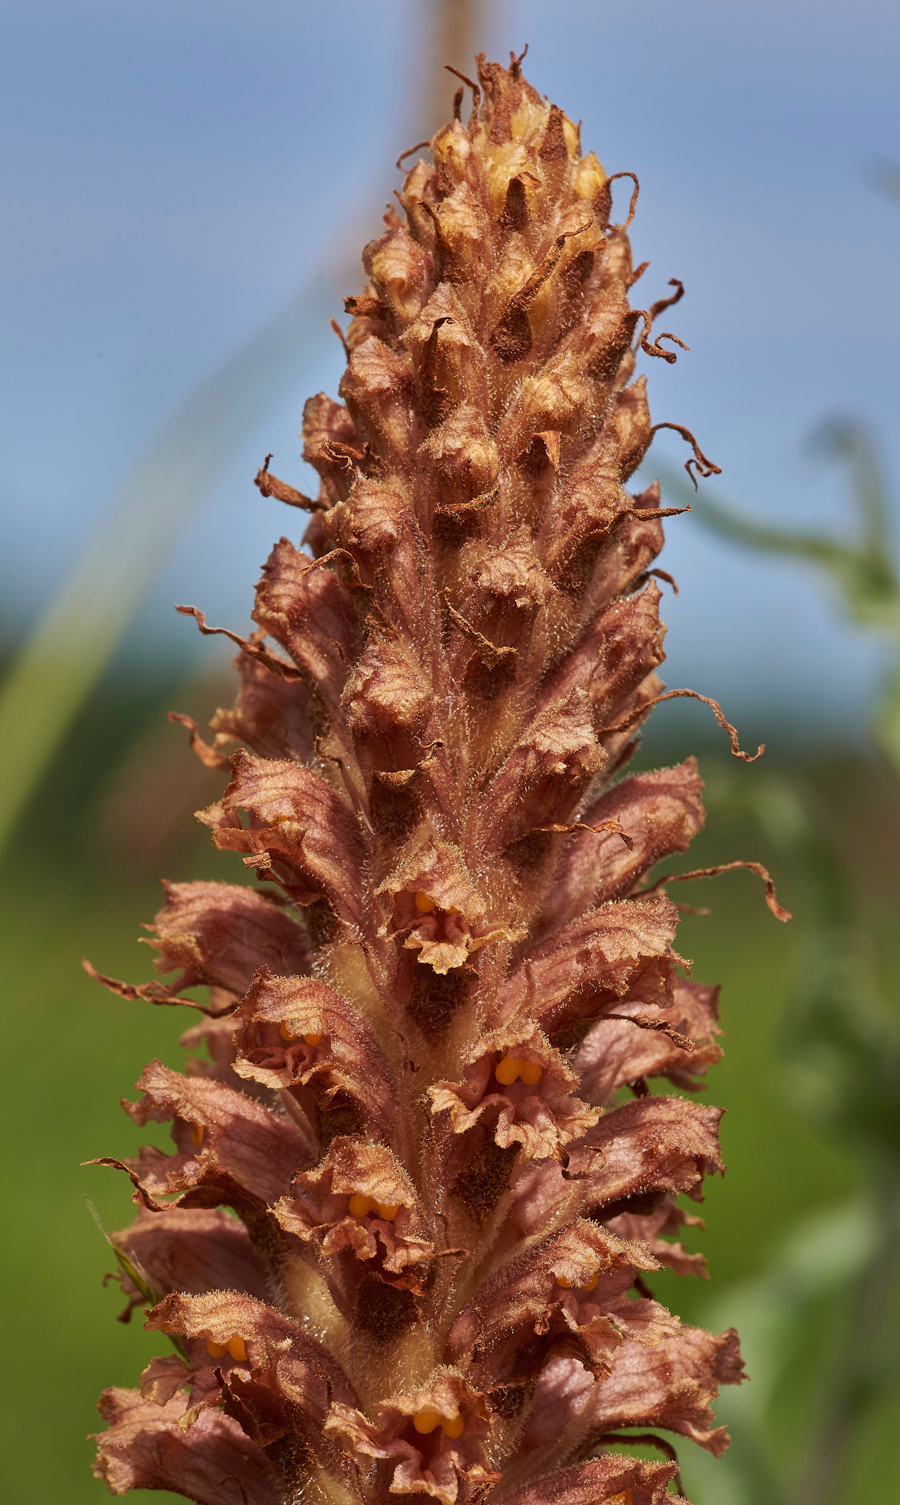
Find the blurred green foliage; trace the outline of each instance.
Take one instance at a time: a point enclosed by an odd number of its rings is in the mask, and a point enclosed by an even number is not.
[[[767,525],[738,512],[705,488],[696,492],[682,473],[667,466],[657,467],[667,493],[692,510],[706,528],[739,546],[791,558],[811,567],[829,587],[847,618],[877,634],[886,642],[892,666],[874,712],[872,728],[876,742],[900,778],[900,573],[894,556],[893,513],[889,493],[871,437],[862,425],[842,418],[825,424],[812,437],[811,446],[826,456],[844,461],[850,469],[853,514],[850,525],[840,537]]]
[[[847,770],[852,781],[825,801],[799,772],[771,771],[754,784],[730,774],[718,784],[719,807],[749,816],[798,875],[803,895],[800,957],[789,990],[789,1002],[772,1065],[797,1113],[842,1149],[853,1167],[854,1194],[842,1205],[805,1219],[799,1209],[767,1266],[733,1293],[754,1387],[723,1398],[720,1412],[733,1423],[734,1443],[724,1470],[728,1505],[833,1505],[891,1495],[884,1438],[900,1425],[900,1359],[896,1339],[900,1309],[900,1014],[897,985],[897,914],[900,880],[896,859],[877,874],[874,833],[846,823],[864,780],[876,819],[895,841],[900,792],[900,573],[895,560],[891,501],[871,439],[862,426],[844,421],[825,425],[814,438],[818,447],[849,464],[854,518],[843,537],[832,537],[762,525],[705,493],[689,500],[683,477],[665,473],[666,490],[691,503],[705,526],[740,546],[793,557],[825,577],[847,617],[880,635],[888,647],[888,672],[870,724],[882,763],[877,771]],[[729,1294],[718,1292],[709,1308],[709,1326],[726,1315]]]

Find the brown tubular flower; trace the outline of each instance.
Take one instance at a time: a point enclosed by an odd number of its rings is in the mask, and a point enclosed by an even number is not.
[[[173,1490],[208,1505],[281,1505],[304,1497],[332,1505],[380,1505],[392,1495],[430,1496],[444,1505],[658,1505],[679,1474],[663,1430],[719,1453],[728,1440],[710,1414],[717,1388],[742,1377],[736,1339],[685,1327],[652,1298],[643,1279],[661,1268],[703,1275],[702,1258],[672,1239],[697,1220],[679,1207],[720,1164],[717,1110],[648,1086],[661,1079],[692,1092],[719,1055],[716,992],[679,976],[676,904],[647,875],[659,859],[685,850],[704,819],[696,762],[614,782],[661,692],[662,626],[652,564],[663,543],[658,487],[625,489],[654,433],[636,354],[675,358],[650,330],[666,300],[643,311],[628,304],[634,274],[626,226],[612,223],[612,183],[569,119],[510,68],[479,60],[473,113],[438,132],[363,258],[369,281],[352,299],[340,404],[320,394],[305,409],[304,452],[322,482],[311,500],[262,469],[259,490],[313,512],[303,550],[282,538],[262,573],[251,639],[238,638],[241,685],[236,708],[217,712],[208,746],[188,719],[195,751],[214,769],[235,739],[229,786],[201,819],[267,888],[215,883],[170,884],[151,941],[173,985],[106,983],[127,997],[203,1010],[184,1042],[210,1051],[182,1074],[151,1063],[133,1119],[172,1121],[173,1155],[152,1147],[123,1162],[140,1209],[133,1229],[112,1236],[130,1308],[149,1303],[148,1327],[173,1339],[135,1389],[105,1392],[97,1471],[116,1495],[136,1487]],[[662,1457],[652,1464],[623,1455],[618,1428],[648,1429]],[[713,469],[685,429],[696,469]]]

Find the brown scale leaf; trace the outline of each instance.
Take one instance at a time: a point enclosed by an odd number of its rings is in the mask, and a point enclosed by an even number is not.
[[[580,1020],[597,1018],[614,1006],[618,1013],[623,999],[641,1006],[667,1004],[670,996],[672,970],[677,958],[671,950],[679,916],[671,901],[661,905],[662,894],[646,898],[611,902],[587,913],[527,951],[502,986],[497,1004],[503,1019],[525,1013],[538,1020],[551,1036]]]
[[[338,918],[357,925],[361,919],[360,873],[366,853],[358,822],[343,798],[318,776],[294,763],[257,759],[240,750],[231,758],[234,776],[221,800],[199,815],[210,828],[217,848],[246,853],[262,876],[272,869],[300,905],[326,896]],[[242,827],[238,812],[244,810],[250,817],[250,827]]]
[[[156,1061],[147,1066],[136,1084],[145,1094],[139,1102],[122,1104],[136,1124],[172,1121],[176,1153],[170,1156],[152,1147],[143,1147],[135,1157],[117,1162],[108,1158],[91,1162],[125,1169],[150,1210],[159,1210],[158,1197],[182,1192],[185,1206],[235,1205],[265,1207],[287,1191],[298,1168],[310,1162],[309,1148],[298,1129],[247,1097],[215,1081],[181,1075]]]
[[[329,986],[317,980],[272,976],[263,965],[234,1017],[237,1075],[278,1090],[308,1089],[296,1095],[301,1110],[310,1093],[323,1117],[352,1113],[361,1133],[395,1144],[404,1140],[404,1129],[390,1071],[372,1030],[356,1010]]]
[[[204,983],[243,996],[261,964],[281,974],[304,973],[309,969],[311,949],[307,934],[297,921],[264,897],[247,888],[220,882],[203,881],[173,883],[163,880],[166,903],[154,918],[150,943],[159,953],[155,965],[162,974],[182,967],[181,975],[171,987],[180,990]]]
[[[609,821],[619,822],[631,841],[629,846],[612,836],[581,834],[566,844],[551,889],[531,930],[537,938],[562,927],[581,911],[627,894],[654,864],[675,852],[684,852],[703,825],[702,784],[695,759],[688,758],[683,765],[633,776],[621,782],[584,810],[581,819],[588,828]]]
[[[178,1394],[163,1405],[143,1399],[138,1391],[115,1387],[104,1391],[98,1407],[107,1429],[96,1437],[98,1448],[94,1474],[105,1481],[112,1494],[121,1495],[133,1489],[170,1490],[206,1505],[274,1505],[282,1505],[285,1484],[263,1450],[248,1437],[238,1422],[217,1410],[206,1410],[187,1434],[180,1425],[188,1406],[187,1396]]]

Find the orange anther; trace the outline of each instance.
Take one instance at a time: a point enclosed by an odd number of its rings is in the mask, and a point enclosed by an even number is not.
[[[204,1125],[195,1124],[191,1126],[191,1140],[198,1151],[202,1146],[204,1135]]]
[[[464,1430],[465,1424],[464,1420],[460,1415],[454,1418],[442,1420],[442,1429],[444,1433],[448,1438],[455,1439],[460,1437]]]
[[[495,1070],[495,1077],[501,1085],[509,1086],[520,1078],[527,1085],[535,1085],[541,1078],[543,1069],[538,1063],[511,1055],[507,1055],[500,1062]]]
[[[292,1042],[300,1038],[300,1035],[294,1031],[294,1027],[286,1021],[282,1021],[279,1028],[280,1035],[285,1041]],[[322,1033],[313,1031],[303,1034],[303,1039],[308,1046],[315,1046],[319,1044],[322,1038]]]
[[[228,1352],[232,1358],[237,1361],[246,1361],[247,1357],[246,1347],[243,1338],[238,1335],[234,1335],[229,1341],[227,1345]]]
[[[427,1409],[413,1416],[413,1424],[416,1431],[421,1434],[426,1435],[434,1431],[442,1419],[438,1413],[431,1409]]]
[[[355,1193],[350,1197],[348,1205],[348,1210],[351,1216],[358,1218],[362,1218],[371,1211],[373,1204],[370,1198],[360,1193]]]
[[[394,1221],[400,1209],[400,1204],[386,1204],[380,1202],[376,1204],[379,1215],[383,1220],[390,1222]]]
[[[598,1281],[598,1272],[595,1272],[589,1280],[581,1285],[579,1289],[586,1293],[593,1291],[597,1287]]]
[[[224,1357],[228,1349],[226,1345],[216,1343],[211,1340],[207,1340],[206,1345],[209,1356],[216,1359]]]
[[[415,892],[414,901],[418,910],[424,913],[430,913],[436,908],[436,901],[423,891]]]

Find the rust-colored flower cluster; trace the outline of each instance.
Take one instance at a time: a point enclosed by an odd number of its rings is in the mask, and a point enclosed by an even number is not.
[[[637,310],[627,227],[611,224],[612,183],[569,119],[510,68],[480,60],[469,122],[456,115],[412,169],[383,235],[365,249],[366,289],[348,300],[347,363],[338,403],[321,394],[306,403],[303,452],[322,480],[313,500],[261,470],[260,491],[312,511],[305,551],[282,537],[257,588],[254,636],[239,642],[240,696],[195,749],[232,779],[201,819],[262,885],[170,884],[154,930],[160,970],[178,979],[134,988],[103,979],[128,996],[201,1007],[205,1018],[184,1039],[209,1051],[181,1074],[154,1061],[140,1078],[134,1121],[172,1121],[173,1155],[149,1147],[121,1165],[134,1182],[138,1221],[114,1237],[130,1304],[151,1307],[147,1324],[175,1344],[144,1371],[139,1390],[106,1391],[97,1470],[113,1492],[165,1488],[210,1505],[277,1505],[296,1500],[372,1505],[406,1493],[454,1505],[651,1505],[677,1484],[677,1463],[659,1428],[719,1453],[728,1439],[710,1415],[717,1387],[741,1378],[736,1338],[686,1327],[654,1299],[646,1282],[661,1268],[702,1275],[702,1258],[675,1242],[707,1172],[720,1169],[717,1110],[647,1086],[655,1078],[689,1090],[718,1055],[715,990],[678,976],[675,903],[645,876],[658,859],[685,850],[704,819],[696,763],[614,781],[634,750],[638,726],[660,694],[659,490],[625,490],[654,433],[635,353],[675,359],[653,326],[671,298]],[[654,1434],[659,1462],[628,1457],[615,1435],[634,1426]],[[685,429],[700,471],[712,468]],[[209,1003],[180,997],[203,984]]]

